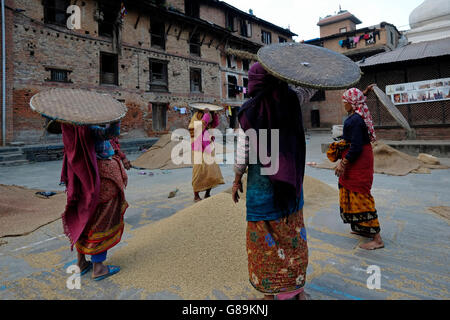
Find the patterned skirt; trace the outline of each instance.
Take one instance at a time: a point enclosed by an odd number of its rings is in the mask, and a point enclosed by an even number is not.
[[[364,194],[351,191],[339,184],[340,214],[343,222],[351,224],[352,231],[362,233],[374,235],[380,232],[380,226],[374,200],[371,194]]]
[[[259,221],[253,222],[249,221],[247,227],[247,245],[249,278],[250,282],[256,290],[266,294],[275,294],[291,292],[299,289],[304,286],[306,278],[306,272],[308,261],[308,252],[306,232],[303,220],[303,212],[301,210],[292,214],[288,218],[272,221]]]
[[[76,245],[77,251],[83,254],[95,255],[103,252],[111,248],[120,242],[123,233],[124,225],[123,217],[128,205],[127,201],[125,200],[124,189],[127,183],[127,175],[118,157],[113,157],[113,160],[98,160],[98,166],[100,178],[100,188],[99,201],[96,211],[86,226]]]

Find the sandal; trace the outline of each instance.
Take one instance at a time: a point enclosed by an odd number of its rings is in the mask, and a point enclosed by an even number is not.
[[[109,265],[107,266],[108,270],[108,273],[97,277],[94,277],[93,280],[98,281],[102,280],[111,276],[119,272],[120,271],[120,267],[116,266]]]

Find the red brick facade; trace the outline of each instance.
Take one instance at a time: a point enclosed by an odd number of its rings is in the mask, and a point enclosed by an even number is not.
[[[30,98],[39,91],[53,87],[82,88],[107,93],[126,104],[129,110],[122,122],[122,138],[140,138],[159,135],[180,128],[187,128],[190,118],[189,103],[202,101],[226,106],[232,104],[240,107],[244,100],[243,93],[230,100],[227,96],[225,74],[237,74],[239,87],[248,71],[242,70],[242,61],[237,57],[238,70],[227,68],[225,49],[231,48],[254,52],[264,44],[257,39],[260,32],[259,23],[263,23],[265,29],[270,29],[277,43],[279,34],[291,41],[293,33],[260,21],[254,20],[253,39],[225,29],[225,18],[222,24],[212,25],[207,21],[217,19],[213,14],[220,12],[225,17],[225,9],[202,2],[200,9],[201,22],[184,15],[184,0],[166,1],[167,7],[154,7],[146,11],[151,15],[140,15],[144,10],[140,1],[128,1],[128,13],[124,19],[122,30],[121,54],[115,51],[112,39],[99,34],[99,24],[96,20],[97,1],[89,0],[76,3],[81,7],[81,29],[72,31],[63,26],[44,23],[44,6],[42,0],[7,0],[7,58],[8,63],[7,142],[40,143],[42,138],[44,121],[38,114],[32,112],[29,106]],[[150,88],[151,61],[166,63],[167,92],[160,92]],[[106,54],[117,54],[117,84],[102,84],[100,66]],[[165,38],[165,48],[158,48],[152,45],[152,36],[149,30],[150,23],[159,19],[164,22]],[[164,115],[166,125],[154,123],[152,105],[167,106]],[[200,32],[200,55],[191,54],[189,40],[193,31]],[[51,69],[68,70],[68,82],[56,82],[50,79]],[[192,69],[201,70],[200,91],[193,92],[191,84]],[[221,131],[229,127],[229,120],[224,110],[221,114]],[[241,17],[248,18],[247,14],[235,9],[237,26]],[[178,108],[187,108],[187,114],[181,114]],[[26,10],[22,12],[14,12],[15,8]],[[119,0],[104,2],[110,4]]]

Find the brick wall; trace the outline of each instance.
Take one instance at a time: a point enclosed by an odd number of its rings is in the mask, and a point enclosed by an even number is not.
[[[225,16],[226,18],[225,12],[216,7],[206,6],[208,5],[202,5],[200,8],[200,18],[209,22],[211,22],[215,24],[225,28]],[[237,23],[235,20],[235,28],[237,27],[236,23]]]
[[[325,91],[326,101],[316,101],[310,102],[302,106],[302,111],[304,124],[306,128],[311,128],[311,111],[314,109],[319,110],[320,118],[320,128],[330,128],[334,125],[342,124],[343,117],[345,116],[345,112],[342,105],[341,98],[344,91],[342,90],[334,90],[330,91]]]
[[[122,137],[135,138],[156,135],[182,127],[187,128],[190,118],[190,109],[186,115],[181,115],[175,108],[188,107],[189,103],[203,101],[225,106],[230,105],[229,101],[223,100],[221,95],[226,91],[224,75],[231,70],[222,70],[227,61],[221,58],[222,46],[216,47],[219,40],[217,34],[207,32],[199,57],[190,55],[188,39],[193,27],[183,26],[174,20],[167,36],[165,50],[151,47],[149,28],[152,16],[141,16],[138,21],[139,14],[130,8],[124,20],[122,35],[122,53],[118,58],[118,85],[100,85],[100,52],[113,53],[112,39],[98,36],[98,22],[93,18],[97,6],[96,2],[87,0],[78,3],[81,9],[81,29],[72,31],[64,27],[43,24],[43,6],[41,0],[17,0],[13,6],[13,0],[8,0],[11,6],[27,10],[22,14],[13,14],[9,9],[10,43],[7,48],[11,51],[7,73],[15,75],[9,78],[10,98],[8,102],[9,119],[8,128],[9,141],[32,143],[41,142],[44,120],[29,108],[30,98],[40,91],[55,87],[76,88],[88,89],[109,94],[126,104],[129,110],[122,122]],[[150,67],[149,59],[163,60],[167,62],[168,92],[149,91]],[[152,104],[167,104],[167,125],[165,131],[155,132],[153,126]],[[63,83],[48,81],[50,74],[46,67],[71,70],[69,77],[72,83]],[[202,92],[193,94],[190,90],[190,68],[202,69]],[[242,61],[238,59],[238,70],[232,70],[238,79],[238,85],[242,86],[246,72],[242,71]],[[228,125],[226,114],[222,110],[220,129],[224,130]],[[184,10],[184,1],[169,1],[173,6]],[[240,106],[244,100],[241,93],[235,104]],[[211,38],[215,40],[213,45],[209,46]],[[210,14],[215,12],[203,11]],[[256,38],[260,41],[260,35]]]
[[[345,20],[343,21],[339,21],[339,22],[323,26],[320,27],[320,36],[321,38],[340,33],[340,29],[343,28],[347,28],[347,32],[351,31],[356,29],[356,25],[352,22],[349,20]]]
[[[185,11],[185,4],[184,6],[185,1],[183,0],[167,0],[166,3],[170,6],[171,6],[184,13]]]
[[[358,42],[355,48],[349,49],[346,47],[342,47],[338,43],[342,40],[346,40],[348,36],[344,36],[331,39],[324,42],[324,47],[331,50],[344,54],[348,54],[354,51],[382,48],[386,47],[388,44],[387,32],[385,28],[380,29],[376,29],[380,31],[380,37],[376,36],[376,42],[372,44],[367,44],[365,40],[363,39]],[[355,36],[363,36],[365,32],[357,32]]]

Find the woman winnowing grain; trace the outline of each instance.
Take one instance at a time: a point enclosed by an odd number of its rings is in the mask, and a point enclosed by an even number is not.
[[[282,300],[294,299],[305,300],[307,296],[304,291],[308,261],[308,252],[306,231],[303,219],[303,186],[306,146],[300,105],[308,101],[314,95],[315,89],[298,88],[294,91],[289,88],[287,83],[283,82],[268,74],[260,63],[255,63],[249,71],[249,93],[252,98],[244,104],[238,115],[240,125],[244,131],[254,129],[258,133],[262,129],[279,130],[279,164],[278,171],[271,175],[264,175],[260,172],[263,166],[259,157],[256,164],[249,163],[250,150],[257,145],[253,138],[246,141],[245,134],[241,131],[239,140],[247,142],[238,144],[235,168],[235,179],[232,190],[232,195],[235,202],[239,201],[238,190],[243,191],[241,177],[248,168],[246,203],[247,215],[247,245],[249,280],[253,287],[265,294],[264,299],[269,300],[277,299]],[[271,141],[266,154],[270,154],[274,141]]]
[[[219,124],[219,119],[217,114],[208,110],[210,109],[206,109],[195,112],[190,122],[189,127],[192,143],[191,142],[193,164],[192,179],[192,183],[194,194],[194,201],[197,202],[201,200],[199,193],[206,190],[204,198],[210,197],[211,189],[221,184],[225,184],[219,167],[215,160],[214,144],[214,137],[209,134],[208,129],[215,129]]]
[[[364,249],[371,250],[385,247],[380,235],[380,226],[374,200],[370,192],[373,182],[374,160],[371,142],[375,141],[376,137],[370,113],[366,103],[366,95],[375,85],[371,85],[363,92],[356,88],[349,89],[342,95],[342,103],[349,116],[344,123],[343,134],[343,141],[333,143],[327,153],[328,158],[333,162],[342,159],[335,170],[335,174],[339,177],[340,207],[340,212],[343,222],[351,225],[352,233],[374,239],[359,246]]]

